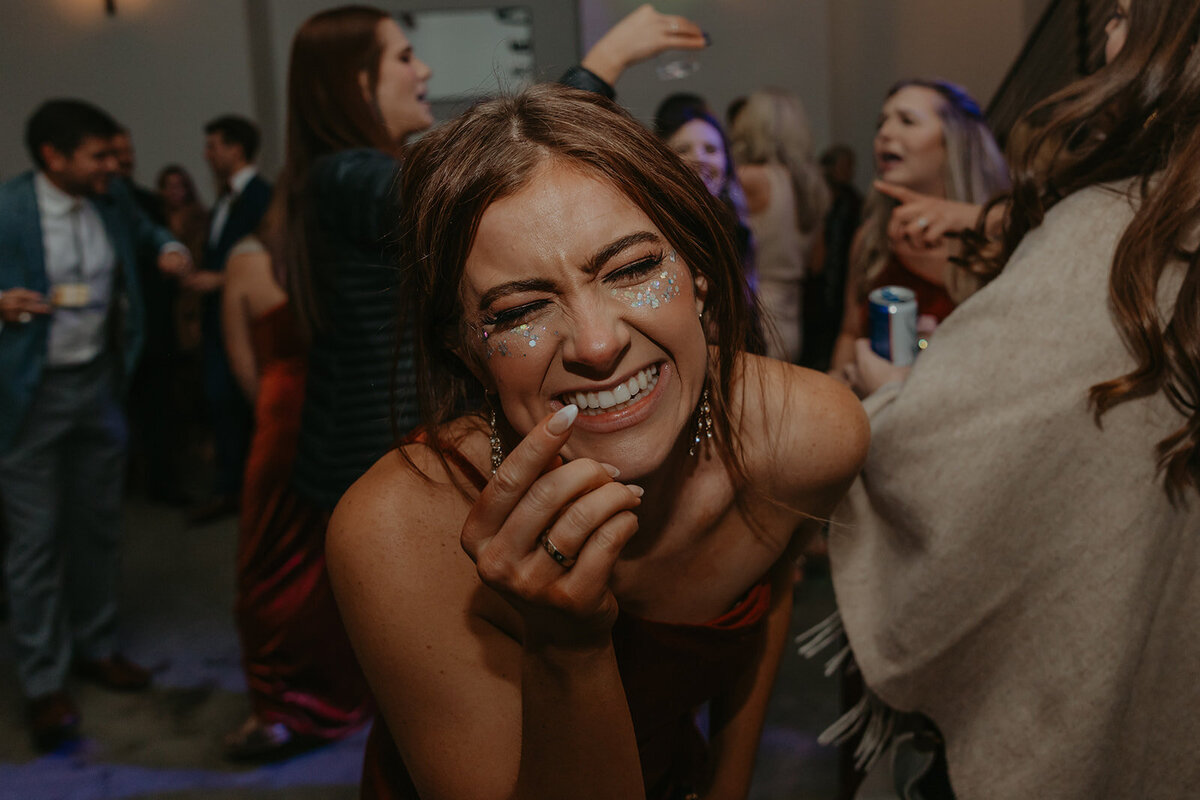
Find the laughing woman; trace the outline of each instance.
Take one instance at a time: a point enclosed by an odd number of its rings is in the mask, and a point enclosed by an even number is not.
[[[377,464],[346,494],[331,521],[328,564],[347,627],[383,713],[368,747],[363,796],[412,798],[745,798],[769,693],[784,644],[791,605],[789,546],[836,503],[866,456],[867,424],[854,395],[823,375],[737,352],[747,325],[744,286],[718,204],[695,174],[651,133],[601,97],[546,85],[512,98],[486,103],[418,141],[405,165],[400,231],[424,428]],[[706,700],[711,707],[711,740],[704,742],[691,715]],[[476,412],[454,416],[469,401]]]

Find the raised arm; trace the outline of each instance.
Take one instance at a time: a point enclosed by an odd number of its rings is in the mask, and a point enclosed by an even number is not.
[[[668,50],[699,50],[708,46],[708,36],[695,24],[683,16],[662,14],[648,4],[644,4],[623,18],[595,43],[582,60],[580,67],[568,71],[560,81],[568,85],[614,97],[613,86],[626,69]]]

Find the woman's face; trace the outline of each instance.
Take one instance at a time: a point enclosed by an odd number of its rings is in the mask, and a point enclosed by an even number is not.
[[[944,197],[946,193],[944,177],[946,164],[944,133],[939,111],[945,101],[935,90],[918,86],[907,86],[900,89],[885,102],[881,111],[874,143],[874,151],[877,174],[881,179],[926,194]]]
[[[188,200],[188,188],[183,176],[177,173],[170,173],[164,176],[160,192],[167,208],[181,208]]]
[[[376,31],[382,50],[377,82],[372,93],[366,72],[360,73],[360,83],[368,100],[376,105],[391,138],[400,143],[411,134],[428,129],[434,122],[430,104],[426,101],[427,82],[431,75],[431,69],[415,55],[412,47],[400,26],[389,18],[379,21]]]
[[[667,144],[676,153],[696,172],[703,181],[710,194],[717,196],[724,187],[727,173],[724,144],[720,131],[703,119],[692,119],[682,126],[668,138]]]
[[[581,409],[563,453],[566,458],[586,456],[618,466],[624,478],[636,478],[660,466],[689,424],[706,379],[707,347],[699,316],[703,300],[687,266],[644,212],[614,187],[569,166],[547,162],[524,189],[491,205],[485,212],[463,270],[462,297],[465,319],[463,353],[489,391],[496,392],[506,420],[522,436],[549,413],[573,402]]]
[[[1116,7],[1105,28],[1105,32],[1107,37],[1105,47],[1105,64],[1111,63],[1124,46],[1127,37],[1130,6],[1131,0],[1118,0]]]

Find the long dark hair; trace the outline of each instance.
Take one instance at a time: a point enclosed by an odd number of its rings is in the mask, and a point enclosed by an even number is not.
[[[717,452],[735,480],[745,480],[744,463],[730,408],[735,369],[749,327],[744,280],[720,202],[711,196],[698,176],[659,139],[623,110],[598,95],[554,85],[538,85],[513,97],[486,102],[420,139],[407,154],[400,189],[402,196],[400,224],[401,282],[399,295],[406,303],[402,325],[413,330],[415,374],[422,422],[430,445],[443,461],[452,443],[442,440],[445,424],[482,395],[478,381],[456,353],[465,334],[460,289],[463,269],[481,219],[488,206],[524,187],[548,159],[567,163],[613,185],[649,217],[695,273],[704,276],[708,285],[704,316],[715,355],[710,356],[708,381]]]
[[[363,6],[345,6],[318,13],[304,22],[293,39],[288,72],[285,164],[275,194],[275,202],[283,205],[277,217],[283,228],[269,237],[269,246],[285,269],[285,286],[296,315],[307,335],[324,328],[326,315],[320,299],[322,294],[311,267],[313,217],[312,200],[306,186],[311,165],[320,157],[350,148],[373,148],[391,152],[397,149],[377,111],[364,96],[358,77],[365,72],[371,88],[376,84],[383,50],[377,32],[378,24],[390,16],[379,9]]]
[[[1026,234],[1041,224],[1047,212],[1063,198],[1088,186],[1131,179],[1130,191],[1140,197],[1139,209],[1118,243],[1110,275],[1110,302],[1116,327],[1137,364],[1132,371],[1091,387],[1090,400],[1098,426],[1104,413],[1120,403],[1161,392],[1186,421],[1156,445],[1158,460],[1168,494],[1176,500],[1188,486],[1200,489],[1200,253],[1192,241],[1200,221],[1200,51],[1200,0],[1136,0],[1131,5],[1127,40],[1111,64],[1036,105],[1021,122],[1026,135],[1014,137],[1013,166],[1014,183],[1000,247],[992,252],[975,237],[969,265],[985,278],[998,274]],[[1184,262],[1187,273],[1176,296],[1171,319],[1163,323],[1157,296],[1160,281],[1169,264]]]

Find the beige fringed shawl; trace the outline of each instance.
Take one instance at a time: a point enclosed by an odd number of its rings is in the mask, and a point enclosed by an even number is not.
[[[837,599],[852,648],[869,686],[889,705],[929,715],[946,736],[951,779],[960,799],[1200,798],[1200,495],[1190,490],[1187,507],[1172,507],[1156,475],[1153,446],[1183,420],[1160,395],[1119,405],[1096,426],[1087,406],[1088,387],[1129,371],[1133,362],[1114,327],[1107,304],[1108,274],[1117,241],[1133,214],[1131,201],[1117,190],[1093,187],[1062,201],[1020,247],[999,279],[963,304],[940,328],[904,386],[886,387],[867,400],[874,435],[867,467],[834,519],[830,548]],[[1174,274],[1162,296],[1171,298],[1182,274]]]

